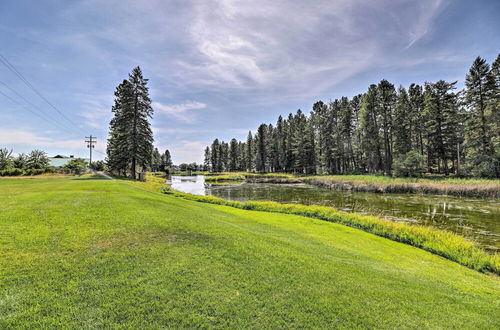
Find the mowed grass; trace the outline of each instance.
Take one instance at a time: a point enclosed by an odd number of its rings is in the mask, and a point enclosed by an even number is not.
[[[193,328],[313,328],[364,327],[375,328],[496,328],[500,322],[500,285],[498,276],[482,274],[422,250],[341,225],[299,216],[237,209],[185,200],[152,191],[155,183],[136,183],[85,178],[0,179],[0,328],[42,328],[53,327],[76,328],[109,327],[140,328],[188,327]]]

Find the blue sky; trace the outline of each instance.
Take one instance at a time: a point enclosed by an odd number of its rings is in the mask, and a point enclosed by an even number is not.
[[[320,99],[326,101],[345,95],[350,97],[366,90],[369,84],[386,79],[399,86],[443,79],[458,80],[463,87],[464,77],[474,58],[479,55],[491,62],[500,50],[500,1],[404,0],[357,1],[353,0],[275,1],[260,0],[246,1],[217,0],[139,1],[119,0],[53,1],[1,0],[0,5],[0,53],[48,99],[67,119],[46,103],[4,66],[0,64],[0,147],[13,148],[15,152],[28,152],[33,148],[43,149],[50,155],[61,153],[88,156],[83,137],[90,134],[97,136],[97,158],[103,158],[115,88],[135,66],[140,65],[149,83],[155,114],[152,122],[156,145],[161,150],[170,149],[175,163],[202,161],[204,147],[217,137],[227,140],[233,137],[243,139],[262,122],[274,122],[279,114],[286,115],[299,109],[309,112],[314,102]]]

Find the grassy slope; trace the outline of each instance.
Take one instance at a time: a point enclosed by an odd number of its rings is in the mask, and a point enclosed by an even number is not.
[[[143,190],[146,184],[99,180],[53,179],[8,180],[1,179],[0,187],[0,327],[97,326],[245,327],[340,327],[469,327],[492,328],[499,324],[499,278],[492,275],[484,275],[421,250],[337,224],[296,216],[243,210],[188,201]]]

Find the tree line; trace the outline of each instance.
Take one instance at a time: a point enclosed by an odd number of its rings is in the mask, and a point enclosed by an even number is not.
[[[87,168],[87,163],[84,159],[78,158],[71,159],[66,165],[60,168],[51,167],[49,159],[44,151],[36,149],[27,154],[21,153],[16,156],[13,156],[13,151],[6,148],[0,148],[0,176],[10,176],[33,175],[37,175],[45,173],[69,173],[80,174],[84,173]],[[99,165],[104,166],[102,161],[93,162],[93,165]]]
[[[439,81],[420,85],[414,83],[406,88],[402,86],[396,87],[386,79],[370,86],[366,92],[350,98],[344,96],[327,103],[319,101],[314,104],[308,116],[299,109],[295,114],[290,113],[286,119],[280,116],[275,124],[261,124],[253,135],[250,130],[246,141],[239,141],[233,138],[229,143],[216,139],[205,150],[204,169],[217,172],[226,171],[287,172],[306,174],[334,174],[379,173],[398,176],[420,175],[425,172],[443,174],[471,175],[482,177],[500,177],[500,53],[491,66],[481,57],[476,58],[466,76],[464,90],[457,91],[456,82]]]

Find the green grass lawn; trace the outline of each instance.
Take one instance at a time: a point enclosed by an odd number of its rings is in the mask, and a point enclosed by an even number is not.
[[[482,274],[422,250],[341,225],[299,216],[243,210],[185,200],[151,191],[154,184],[79,178],[0,179],[0,328],[18,328],[167,327],[295,328],[299,327],[472,328],[496,328],[500,322],[500,281],[497,276]]]

